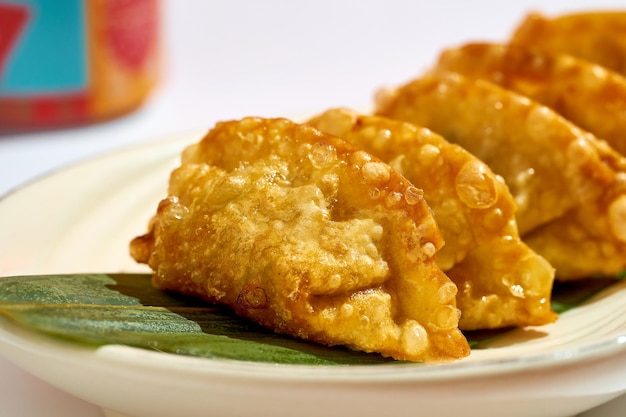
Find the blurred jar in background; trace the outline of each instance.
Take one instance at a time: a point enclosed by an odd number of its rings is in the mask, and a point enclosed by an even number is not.
[[[159,0],[0,0],[0,128],[41,128],[65,126],[101,121],[127,113],[139,107],[156,84],[159,73]]]

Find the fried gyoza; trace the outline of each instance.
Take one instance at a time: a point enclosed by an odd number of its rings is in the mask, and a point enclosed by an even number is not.
[[[492,170],[504,178],[519,207],[517,217],[520,232],[525,233],[560,216],[580,203],[596,199],[602,193],[598,186],[610,185],[614,173],[603,164],[598,154],[590,149],[587,138],[572,125],[546,108],[485,81],[467,78],[453,73],[437,73],[417,79],[395,91],[378,97],[378,114],[428,127],[440,134],[453,143],[457,143],[488,164]]]
[[[342,138],[385,161],[423,191],[425,200],[432,209],[445,241],[445,245],[436,257],[438,264],[458,286],[457,304],[462,313],[459,327],[464,330],[545,324],[554,320],[555,316],[550,307],[550,297],[554,274],[552,267],[520,240],[514,216],[515,204],[505,184],[485,164],[457,145],[450,144],[432,131],[406,123],[381,117],[359,115],[347,109],[333,109],[309,121],[314,127]]]
[[[598,276],[614,276],[624,272],[626,267],[626,179],[623,175],[618,186],[610,187],[605,195],[595,203],[581,206],[562,217],[525,236],[524,241],[556,266],[559,280],[563,281]]]
[[[602,141],[595,141],[596,147],[603,161],[615,174],[614,180],[595,201],[581,205],[540,229],[524,236],[524,241],[559,267],[559,279],[568,280],[596,276],[613,276],[624,271],[626,267],[626,158],[617,153]]]
[[[626,74],[626,12],[605,12],[574,13],[551,18],[545,17],[538,13],[532,13],[527,16],[516,29],[509,42],[555,53],[565,53],[585,59],[622,74]]]
[[[420,190],[382,161],[338,138],[284,119],[247,118],[240,121],[218,123],[202,140],[184,151],[181,166],[171,173],[169,196],[160,203],[149,232],[131,242],[131,253],[138,262],[147,262],[155,272],[153,282],[158,287],[195,295],[232,307],[236,312],[278,332],[330,345],[338,344],[399,359],[430,362],[460,358],[469,354],[469,345],[458,328],[459,313],[455,299],[457,288],[435,263],[435,256],[444,241]]]
[[[502,175],[518,204],[517,218],[520,232],[528,244],[551,263],[556,269],[557,277],[564,279],[579,278],[593,273],[616,274],[626,267],[626,240],[623,223],[626,213],[624,198],[625,164],[623,158],[603,142],[572,124],[548,108],[519,95],[482,80],[470,79],[454,73],[437,73],[416,80],[386,95],[379,95],[378,114],[415,123],[433,129],[452,142],[461,145],[486,163],[498,174]],[[598,258],[598,252],[576,252],[574,256],[587,266],[583,269],[572,269],[571,258],[551,257],[558,251],[565,251],[571,242],[560,242],[559,235],[578,233],[577,241],[586,245],[602,243],[602,256]],[[559,233],[545,226],[559,218]],[[549,251],[543,251],[543,242],[549,240],[553,248]],[[599,216],[587,217],[590,206]],[[526,240],[526,236],[532,232],[533,240]],[[609,270],[606,258],[611,258]]]
[[[481,43],[472,43],[459,48],[443,51],[436,68],[463,74],[468,77],[482,78],[519,93],[550,107],[575,124],[605,140],[617,151],[626,154],[626,78],[603,67],[570,55],[545,52],[517,45],[505,45]]]

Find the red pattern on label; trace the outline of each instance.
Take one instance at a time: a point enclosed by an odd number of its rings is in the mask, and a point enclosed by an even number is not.
[[[0,127],[4,124],[10,125],[14,127],[23,127],[32,126],[45,127],[61,123],[74,124],[88,122],[88,115],[89,97],[84,93],[76,93],[74,94],[30,97],[3,97],[0,101]]]
[[[11,51],[30,16],[29,10],[27,6],[14,4],[0,4],[0,77],[2,76],[3,70],[8,59]]]
[[[131,69],[141,69],[149,56],[151,48],[155,46],[157,33],[156,11],[158,6],[156,0],[109,0],[107,11],[107,37],[112,51],[121,64]]]

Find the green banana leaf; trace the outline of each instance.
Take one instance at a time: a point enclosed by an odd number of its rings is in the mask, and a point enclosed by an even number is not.
[[[270,363],[339,365],[388,363],[392,361],[375,354],[367,354],[336,347],[327,347],[276,334],[234,314],[227,308],[209,304],[199,299],[156,289],[152,286],[149,274],[72,274],[68,275],[26,276],[0,278],[0,315],[30,330],[81,343],[95,345],[118,344],[183,355]],[[588,282],[562,284],[556,287],[553,296],[553,308],[560,313],[577,306],[608,285],[610,281],[596,279]],[[488,334],[475,332],[467,334],[471,345],[478,346],[481,340],[494,337],[494,331]]]

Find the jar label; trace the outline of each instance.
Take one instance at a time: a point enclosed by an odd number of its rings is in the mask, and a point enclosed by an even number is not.
[[[7,126],[23,127],[71,124],[102,120],[132,110],[140,104],[156,82],[158,70],[157,24],[158,8],[156,0],[0,0],[0,127]]]
[[[88,83],[88,77],[84,12],[82,0],[44,1],[40,0],[36,2],[24,1],[17,3],[0,3],[0,21],[9,23],[8,25],[0,24],[0,39],[7,35],[6,45],[3,45],[0,79],[0,96],[27,95],[42,95],[84,91]]]

